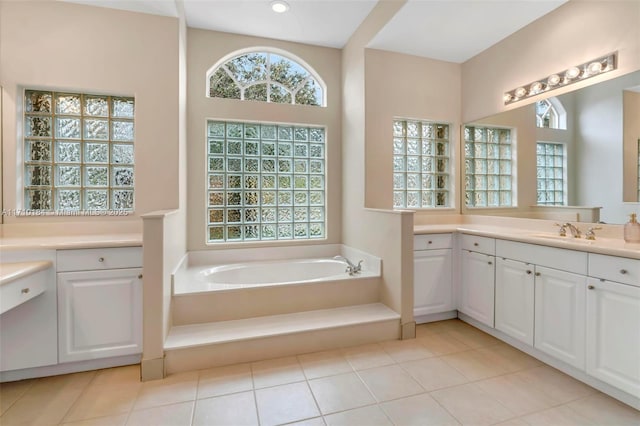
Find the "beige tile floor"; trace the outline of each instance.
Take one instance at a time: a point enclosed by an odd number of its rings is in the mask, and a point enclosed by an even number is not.
[[[130,366],[10,383],[0,384],[0,425],[28,424],[40,426],[51,425],[222,425],[227,426],[284,424],[313,426],[438,425],[592,425],[597,426],[640,425],[640,413],[458,320],[419,325],[416,340],[395,341],[172,375],[161,381],[139,383],[139,366]]]

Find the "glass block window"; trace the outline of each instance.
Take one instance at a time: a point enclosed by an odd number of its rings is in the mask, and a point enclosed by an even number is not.
[[[393,208],[433,208],[450,206],[450,160],[449,125],[440,123],[408,120],[393,120]]]
[[[325,209],[325,128],[255,123],[208,121],[207,226],[207,239],[208,243],[242,241],[309,239],[324,238],[326,230]]]
[[[282,55],[268,52],[251,52],[234,57],[218,66],[208,76],[208,91],[209,97],[215,97],[245,100],[250,100],[277,103],[324,106],[324,85],[314,73],[299,63]]]
[[[565,146],[559,143],[537,142],[537,205],[566,205],[565,170],[566,172],[565,159]]]
[[[478,126],[465,126],[464,130],[465,146],[465,204],[469,207],[511,207],[513,203],[512,180],[512,150],[511,129]]]
[[[24,106],[24,205],[26,209],[49,211],[108,210],[134,210],[134,98],[47,91],[25,90]]]

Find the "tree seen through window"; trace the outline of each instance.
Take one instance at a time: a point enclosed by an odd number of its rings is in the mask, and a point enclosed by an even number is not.
[[[277,103],[323,106],[323,87],[309,71],[295,61],[274,53],[264,52],[253,52],[234,57],[213,70],[209,77],[209,96],[214,97],[245,100],[250,100]]]

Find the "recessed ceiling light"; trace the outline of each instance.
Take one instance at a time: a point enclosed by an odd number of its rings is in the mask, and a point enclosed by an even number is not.
[[[271,2],[271,7],[274,12],[279,13],[283,13],[289,10],[290,7],[288,3],[284,1],[280,0],[276,0]]]

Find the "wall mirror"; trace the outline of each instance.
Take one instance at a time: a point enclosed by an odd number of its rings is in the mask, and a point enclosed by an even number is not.
[[[511,129],[513,147],[513,197],[518,207],[502,208],[476,208],[467,206],[464,194],[461,203],[463,213],[570,220],[618,224],[626,222],[630,212],[640,212],[639,194],[640,96],[640,70],[555,97],[549,97],[544,102],[531,104],[476,121],[467,125]],[[461,169],[465,174],[464,157]]]

